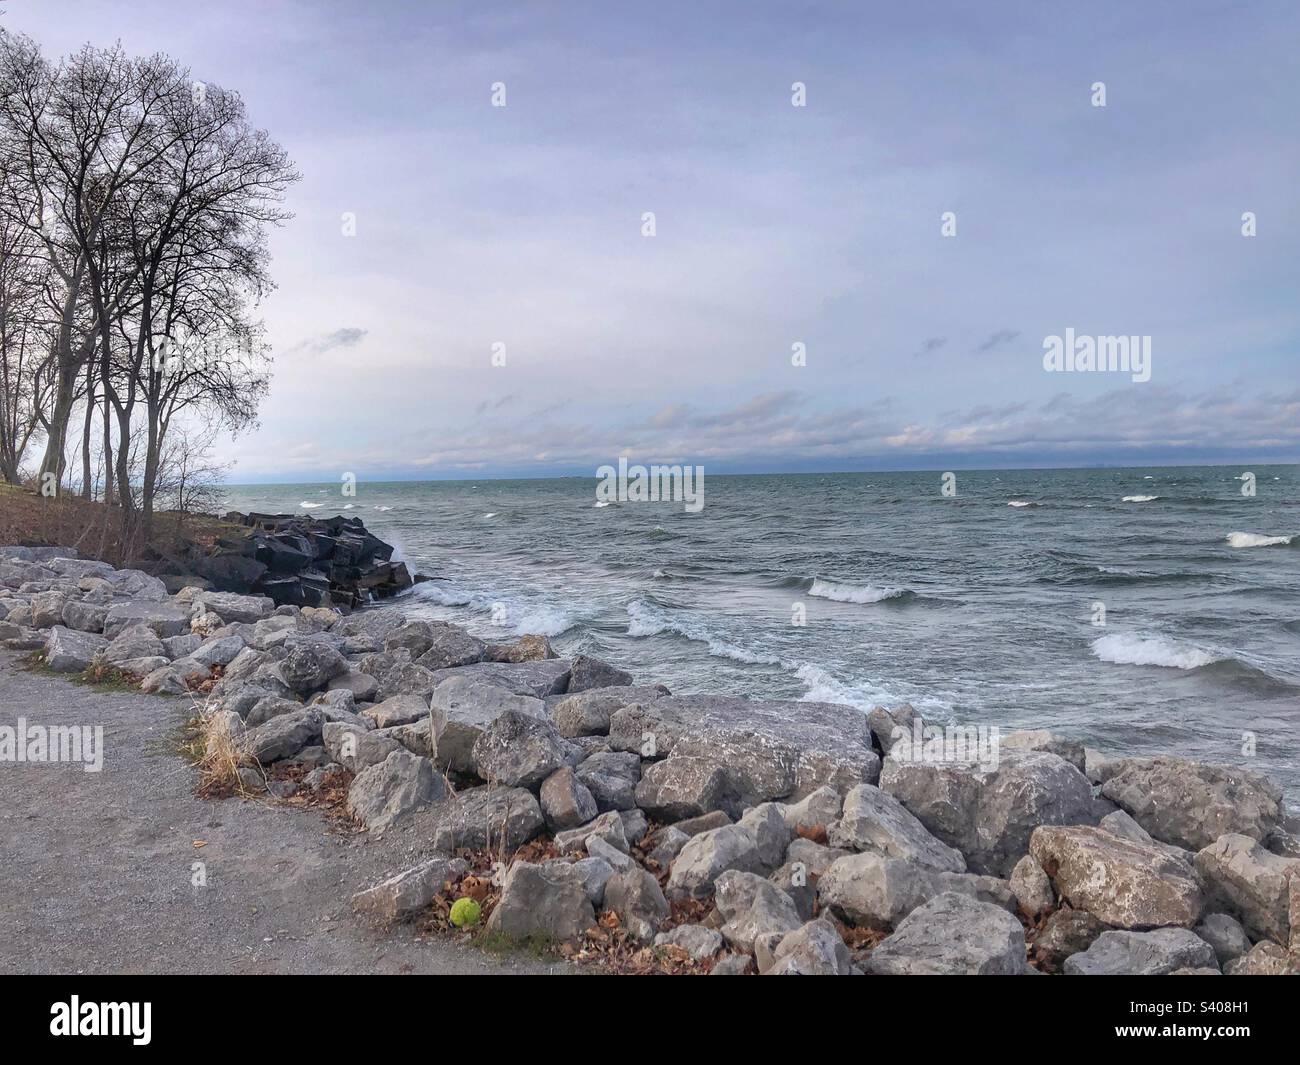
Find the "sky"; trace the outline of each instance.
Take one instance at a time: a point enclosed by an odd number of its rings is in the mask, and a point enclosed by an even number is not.
[[[261,0],[0,0],[5,26],[31,35],[52,55],[118,40],[132,53],[169,52],[199,79],[241,92],[254,122],[285,146],[304,176],[287,201],[295,217],[270,237],[276,291],[259,307],[274,349],[274,378],[256,430],[218,443],[234,482],[580,474],[617,460],[703,464],[711,473],[1300,461],[1300,63],[1300,7],[1292,3],[803,3],[798,0],[635,4]],[[1043,343],[1069,329],[1076,335],[1150,337],[1150,380],[1119,372],[1048,372]]]

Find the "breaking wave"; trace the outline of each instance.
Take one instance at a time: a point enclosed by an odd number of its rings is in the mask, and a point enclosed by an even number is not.
[[[1115,633],[1093,640],[1092,647],[1095,656],[1105,662],[1130,665],[1150,665],[1187,670],[1200,668],[1223,660],[1224,656],[1162,636],[1133,633]]]
[[[1245,548],[1271,546],[1289,546],[1294,538],[1290,536],[1269,536],[1260,534],[1243,532],[1233,532],[1227,535],[1226,540],[1230,547],[1241,549]]]

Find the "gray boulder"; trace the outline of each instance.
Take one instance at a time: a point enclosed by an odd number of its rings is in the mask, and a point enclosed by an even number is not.
[[[717,878],[729,869],[767,875],[774,869],[763,861],[756,834],[751,828],[738,824],[731,824],[695,835],[685,844],[672,865],[667,887],[668,896],[675,898],[706,898],[713,890]]]
[[[142,600],[131,600],[112,604],[105,617],[103,631],[107,638],[112,639],[124,630],[136,625],[144,625],[161,638],[185,634],[190,631],[190,615],[188,609],[170,602],[158,602]]]
[[[98,604],[69,598],[64,605],[61,614],[63,624],[69,628],[88,633],[102,633],[109,606],[102,604]]]
[[[428,703],[422,696],[406,693],[391,696],[373,706],[361,711],[361,715],[370,720],[376,728],[385,729],[401,725],[417,723],[430,717],[430,708]]]
[[[576,828],[556,833],[554,839],[556,849],[562,853],[571,853],[585,849],[590,852],[593,839],[598,838],[623,854],[628,854],[630,847],[623,821],[617,812],[609,812],[600,815],[591,821]]]
[[[851,924],[878,929],[888,929],[896,926],[914,910],[940,894],[957,893],[1010,910],[1016,906],[1007,881],[979,875],[936,871],[907,861],[868,852],[837,859],[822,875],[816,884],[823,909],[829,909]]]
[[[976,765],[957,762],[903,761],[887,757],[880,781],[880,789],[896,797],[937,839],[963,853],[971,871],[1006,877],[1028,848],[1030,834],[1040,825],[1096,824],[1101,812],[1094,803],[1091,785],[1075,767],[1058,756],[1045,752],[1003,750],[995,768],[984,772]]]
[[[638,755],[628,752],[598,752],[587,757],[576,768],[577,779],[591,792],[600,811],[615,810],[630,810],[636,806],[636,790],[641,774],[641,761]]]
[[[1300,975],[1300,959],[1275,943],[1268,941],[1261,941],[1245,954],[1229,963],[1225,970],[1225,975]]]
[[[774,933],[784,935],[801,927],[803,922],[793,900],[783,891],[766,879],[753,873],[732,869],[719,874],[715,884],[715,902],[724,922],[721,931],[724,938],[734,948],[751,952],[758,936]]]
[[[322,727],[322,743],[330,760],[344,766],[355,773],[370,766],[380,764],[396,751],[406,750],[397,740],[376,731],[371,731],[344,723],[327,721]]]
[[[712,759],[684,756],[676,756],[651,764],[645,768],[635,789],[635,804],[657,820],[676,821],[700,815],[716,809],[733,808],[736,804],[729,794],[727,775],[722,766]]]
[[[1157,845],[1122,839],[1093,826],[1043,826],[1034,831],[1030,844],[1030,854],[1050,876],[1059,896],[1077,909],[1085,909],[1113,928],[1140,929],[1172,925],[1191,927],[1200,917],[1205,901],[1193,868]]]
[[[1289,859],[1271,853],[1251,837],[1238,834],[1226,834],[1196,854],[1194,865],[1205,881],[1213,905],[1237,917],[1254,940],[1266,938],[1285,946],[1291,943],[1300,946],[1294,922],[1300,922],[1300,859]]]
[[[306,746],[321,743],[322,728],[325,722],[323,714],[317,709],[303,709],[296,712],[275,717],[265,723],[249,729],[242,739],[241,750],[244,760],[262,764],[267,764],[295,756]]]
[[[577,760],[577,752],[554,729],[547,720],[515,711],[507,711],[486,727],[473,744],[471,756],[475,771],[482,779],[510,787],[536,788],[555,771]]]
[[[820,919],[808,921],[800,928],[785,935],[775,949],[773,957],[774,964],[766,970],[765,975],[851,975],[852,965],[848,949],[835,927],[828,920]]]
[[[634,863],[629,869],[613,874],[604,887],[604,907],[618,914],[624,927],[634,940],[652,939],[669,913],[669,905],[654,875]]]
[[[399,749],[389,754],[383,762],[363,768],[353,780],[349,788],[347,803],[348,811],[372,832],[381,832],[419,808],[445,798],[445,784],[441,775],[435,773],[432,761]]]
[[[1011,890],[1021,911],[1031,918],[1036,918],[1051,908],[1055,903],[1056,899],[1051,880],[1036,859],[1031,855],[1025,855],[1014,867],[1009,881]]]
[[[1216,961],[1213,948],[1187,928],[1161,928],[1150,932],[1108,931],[1101,934],[1086,951],[1074,954],[1064,961],[1065,975],[1163,975],[1185,967],[1215,967]]]
[[[254,623],[270,617],[275,611],[276,607],[273,600],[265,596],[243,595],[229,592],[209,591],[201,591],[191,597],[191,604],[201,608],[201,612],[211,612],[216,614],[228,623]]]
[[[723,946],[723,937],[716,931],[699,924],[684,924],[666,932],[661,932],[655,938],[654,943],[656,947],[670,946],[683,950],[695,961],[705,961],[715,956]]]
[[[432,671],[463,666],[482,661],[486,650],[486,644],[458,627],[448,625],[434,629],[428,648],[416,660],[418,664]]]
[[[33,627],[43,629],[52,627],[61,623],[64,610],[69,601],[69,597],[64,591],[42,591],[32,596],[30,603]]]
[[[1087,950],[1103,932],[1108,931],[1107,927],[1088,911],[1063,908],[1055,911],[1047,917],[1033,944],[1034,954],[1041,970],[1051,973],[1060,973],[1067,958]]]
[[[580,693],[585,691],[615,686],[629,686],[633,683],[631,675],[595,658],[580,653],[571,660],[570,669],[570,678],[567,690],[571,693]]]
[[[1025,936],[1020,923],[1002,908],[953,892],[945,892],[928,901],[906,917],[893,933],[873,950],[866,963],[867,972],[878,975],[1019,975],[1027,973]]]
[[[574,942],[595,923],[595,914],[580,874],[569,864],[558,862],[542,864],[515,862],[509,869],[502,885],[501,896],[487,923],[488,930],[514,940],[540,940],[544,942]]]
[[[936,870],[961,873],[966,871],[966,863],[960,852],[938,840],[893,796],[872,785],[858,785],[849,791],[844,800],[842,818],[829,826],[828,839],[830,845],[858,851],[872,851],[888,857],[902,858]]]
[[[560,697],[550,711],[552,722],[560,733],[567,738],[588,735],[608,735],[611,715],[624,707],[640,702],[649,702],[668,694],[668,689],[661,685],[649,686],[625,686],[592,688]]]
[[[348,668],[347,661],[335,647],[319,637],[299,639],[290,645],[280,663],[280,669],[285,681],[292,690],[302,695],[309,694],[325,687],[330,679],[346,672]]]
[[[430,704],[433,710],[446,718],[446,726],[439,742],[439,763],[454,771],[464,773],[475,772],[473,746],[486,729],[504,713],[522,714],[541,721],[545,719],[545,705],[539,697],[514,693],[486,679],[457,675],[439,681],[433,689]]]
[[[539,834],[546,825],[536,797],[526,789],[479,787],[459,792],[439,808],[433,834],[434,846],[441,851],[451,851],[459,848],[504,850],[509,854]]]
[[[354,910],[385,921],[401,920],[425,908],[449,881],[453,881],[470,870],[469,863],[462,859],[440,856],[423,862],[353,896],[352,903]]]
[[[1231,765],[1198,763],[1175,757],[1121,759],[1102,787],[1102,794],[1125,810],[1157,840],[1193,850],[1204,849],[1226,834],[1240,834],[1262,842],[1278,824],[1282,815],[1280,789],[1268,776]]]
[[[1225,966],[1251,950],[1251,941],[1241,924],[1229,915],[1220,913],[1213,913],[1206,915],[1193,930],[1197,935],[1211,945],[1220,966]]]
[[[196,649],[190,652],[190,657],[208,667],[227,666],[242,652],[245,646],[244,640],[238,634],[225,637],[215,637],[202,641]]]
[[[152,630],[142,626],[136,626],[122,631],[105,647],[101,657],[106,664],[116,665],[136,659],[147,658],[162,658],[169,660],[165,645]]]
[[[56,624],[50,631],[44,645],[45,664],[51,671],[65,673],[81,673],[90,668],[97,655],[107,646],[107,642],[100,636],[67,628]]]
[[[540,805],[548,825],[553,832],[577,827],[594,819],[599,812],[596,802],[591,793],[576,777],[573,768],[565,765],[547,777],[540,787]]]

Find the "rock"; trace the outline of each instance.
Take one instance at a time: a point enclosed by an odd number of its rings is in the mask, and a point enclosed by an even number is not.
[[[916,722],[921,720],[920,716],[909,703],[892,710],[879,706],[872,709],[867,715],[868,727],[877,747],[882,753],[887,754],[901,735],[910,735]]]
[[[1033,944],[1035,956],[1043,970],[1052,973],[1059,973],[1068,957],[1087,950],[1102,933],[1109,929],[1088,911],[1065,908],[1056,911],[1048,916]]]
[[[296,712],[276,717],[248,731],[241,746],[241,753],[245,759],[263,765],[292,757],[300,752],[306,746],[321,742],[324,715],[318,709],[303,709]]]
[[[591,793],[576,777],[571,767],[565,765],[546,778],[540,788],[540,805],[549,827],[553,832],[577,827],[594,819],[599,812],[596,802]]]
[[[760,863],[771,870],[784,863],[785,854],[794,834],[785,820],[783,807],[776,803],[764,803],[747,811],[737,824],[754,833]]]
[[[459,858],[438,857],[424,862],[353,896],[352,903],[354,910],[371,915],[385,921],[400,920],[426,907],[448,882],[454,880],[469,871],[469,863]]]
[[[604,894],[604,907],[618,914],[624,927],[634,940],[644,940],[652,938],[669,914],[669,905],[654,875],[639,866],[633,865],[628,870],[616,872],[606,883]]]
[[[1030,842],[1030,853],[1051,878],[1058,894],[1075,908],[1088,910],[1103,922],[1116,928],[1141,929],[1171,925],[1190,927],[1200,918],[1204,903],[1202,892],[1192,867],[1158,846],[1122,839],[1093,826],[1060,827],[1046,825],[1035,830]]]
[[[667,870],[671,864],[691,837],[680,831],[675,826],[669,825],[660,830],[656,835],[653,842],[653,847],[647,852],[646,858],[661,870]]]
[[[134,659],[159,657],[169,660],[166,654],[166,647],[153,631],[143,626],[138,626],[121,631],[105,648],[101,657],[104,662],[111,665],[117,665]]]
[[[991,877],[936,871],[902,859],[890,858],[868,852],[836,860],[819,879],[817,887],[823,910],[828,908],[854,925],[886,930],[897,925],[914,910],[942,893],[958,893],[1009,909],[1015,907],[1014,898],[1006,882]]]
[[[512,787],[537,788],[548,776],[576,759],[576,753],[546,720],[515,711],[507,711],[495,719],[479,736],[472,746],[471,757],[475,770],[482,779]]]
[[[383,639],[383,648],[388,651],[403,649],[409,652],[411,660],[416,660],[428,650],[434,641],[436,629],[447,628],[446,623],[429,621],[422,619],[415,619],[406,621],[386,634]]]
[[[635,789],[635,804],[658,820],[674,821],[703,814],[713,810],[736,805],[728,794],[727,775],[723,768],[713,760],[693,757],[673,757],[648,765]]]
[[[454,771],[463,773],[476,772],[472,753],[474,745],[485,729],[505,713],[512,712],[545,721],[545,705],[539,697],[515,694],[487,680],[456,675],[438,682],[432,692],[430,706],[446,718],[447,724],[439,742],[439,763]]]
[[[189,658],[203,645],[203,638],[192,633],[168,638],[162,641],[165,655],[172,659]],[[239,644],[242,650],[242,639]]]
[[[668,689],[661,685],[651,686],[625,686],[592,688],[562,697],[550,711],[552,722],[563,736],[570,738],[585,735],[608,735],[612,713],[639,702],[649,702],[668,694]]]
[[[600,815],[590,822],[577,828],[556,833],[554,838],[555,846],[560,853],[571,853],[585,849],[589,851],[592,838],[598,837],[623,854],[627,854],[630,849],[622,820],[615,811]]]
[[[1238,918],[1254,940],[1266,938],[1285,946],[1296,936],[1291,920],[1300,920],[1300,860],[1283,858],[1268,851],[1251,837],[1238,834],[1225,834],[1195,855],[1195,867],[1204,879],[1213,904]]]
[[[146,674],[140,682],[140,690],[149,694],[182,695],[189,690],[182,675],[175,671],[170,664],[163,664]],[[129,671],[123,668],[124,672]]]
[[[187,688],[193,688],[210,678],[212,670],[190,658],[181,657],[171,663],[171,672],[182,680]]]
[[[339,651],[321,638],[305,638],[292,643],[280,664],[280,669],[285,681],[293,691],[303,695],[309,694],[322,688],[334,677],[347,672],[348,668],[347,662]]]
[[[63,673],[81,673],[90,668],[97,654],[107,646],[107,642],[100,636],[67,628],[56,624],[50,631],[44,645],[45,664],[51,671]]]
[[[1117,760],[1109,757],[1096,749],[1084,747],[1084,772],[1091,784],[1102,784],[1114,772]]]
[[[1236,833],[1262,842],[1276,826],[1282,816],[1280,788],[1263,774],[1229,765],[1198,763],[1175,757],[1122,759],[1102,788],[1102,794],[1125,810],[1157,840],[1197,851],[1209,846],[1222,835]]]
[[[879,975],[1019,975],[1027,971],[1025,938],[1020,923],[1002,908],[953,892],[945,892],[934,897],[904,918],[895,931],[872,951],[865,965],[869,973]]]
[[[595,915],[581,876],[572,866],[561,863],[534,864],[516,861],[509,869],[502,885],[500,898],[487,923],[488,930],[512,939],[569,942],[576,941],[595,921]]]
[[[276,695],[267,695],[256,702],[246,714],[245,721],[250,727],[259,726],[279,716],[296,713],[302,709],[302,704],[295,700]]]
[[[588,789],[594,798],[600,811],[615,810],[628,810],[636,807],[636,788],[641,776],[641,762],[638,754],[626,752],[599,752],[589,756],[580,763],[575,770],[578,781]]]
[[[238,634],[226,637],[212,638],[201,641],[200,645],[189,654],[194,660],[208,667],[225,666],[231,663],[241,653],[245,645],[244,640]]]
[[[982,773],[976,764],[886,760],[880,781],[881,790],[896,797],[933,836],[964,854],[969,870],[1005,877],[1028,849],[1030,835],[1038,825],[1093,824],[1100,818],[1094,804],[1091,786],[1075,767],[1058,756],[1046,752],[1003,751],[994,770]]]
[[[618,815],[622,823],[625,835],[630,844],[636,844],[645,838],[649,830],[649,822],[645,813],[638,809],[634,809],[618,811]]]
[[[392,752],[406,749],[391,737],[343,723],[326,722],[322,728],[323,745],[330,760],[344,766],[355,773],[370,766],[382,763]]]
[[[488,661],[515,663],[553,659],[557,657],[547,637],[540,635],[528,634],[520,637],[514,644],[504,645],[490,645],[486,648],[485,657]]]
[[[736,824],[730,824],[692,837],[684,846],[672,866],[667,888],[669,897],[704,899],[713,891],[715,882],[722,873],[731,870],[767,875],[773,869],[762,861],[757,840],[752,829]]]
[[[486,650],[486,643],[451,625],[435,629],[429,648],[417,658],[417,664],[432,671],[463,666],[482,661]]]
[[[684,924],[666,932],[659,933],[653,942],[656,947],[672,946],[682,949],[695,961],[705,961],[713,957],[723,946],[723,938],[717,931],[698,924]]]
[[[852,853],[845,849],[829,847],[804,838],[794,838],[786,850],[786,863],[798,863],[811,875],[820,877],[833,862]]]
[[[766,970],[765,975],[850,975],[852,971],[851,959],[846,945],[833,925],[824,918],[808,922],[798,929],[784,936],[774,951],[774,964]]]
[[[785,934],[801,927],[803,923],[792,899],[768,880],[753,873],[732,869],[717,875],[715,886],[715,900],[718,910],[725,922],[721,930],[723,936],[733,948],[751,951],[758,936],[773,933]]]
[[[603,904],[605,887],[615,871],[612,865],[601,857],[587,857],[573,863],[573,867],[581,876],[586,893],[594,908],[600,908]]]
[[[737,955],[728,955],[718,960],[711,970],[709,975],[748,975],[751,967],[751,958],[747,955],[739,954]]]
[[[374,698],[381,699],[404,693],[417,694],[427,699],[438,683],[433,673],[429,670],[412,662],[406,650],[366,654],[359,662],[360,672],[373,676],[378,686]]]
[[[484,662],[440,670],[433,672],[436,686],[451,678],[459,678],[464,682],[481,682],[510,693],[540,699],[563,695],[567,690],[569,679],[569,664],[565,659],[510,663]]]
[[[746,807],[773,800],[798,801],[826,784],[843,790],[859,783],[875,783],[881,761],[871,746],[864,715],[851,708],[832,704],[699,695],[695,696],[668,696],[622,708],[611,715],[610,745],[613,749],[642,753],[647,742],[653,741],[655,756],[698,757],[714,763],[724,771],[727,793],[734,798],[727,812],[736,817]]]
[[[71,629],[89,633],[102,633],[109,607],[106,605],[91,603],[69,598],[63,606],[61,617],[63,624]]]
[[[1037,751],[1044,751],[1060,756],[1084,773],[1086,764],[1085,749],[1081,743],[1057,737],[1051,731],[1044,729],[1014,731],[1001,736],[999,741],[1001,750],[1018,749]]]
[[[733,823],[732,819],[725,811],[713,811],[698,817],[684,819],[674,823],[674,827],[692,837],[711,830]]]
[[[823,786],[796,803],[783,806],[783,813],[788,826],[793,831],[800,829],[810,830],[819,827],[829,830],[841,817],[844,800],[835,788],[828,786]]]
[[[32,596],[30,603],[33,627],[43,629],[58,625],[62,622],[62,615],[69,600],[67,595],[60,591],[45,591]]]
[[[589,856],[599,858],[609,864],[615,873],[622,873],[639,867],[630,855],[621,851],[598,835],[590,835],[586,841],[586,848]]]
[[[1021,910],[1030,918],[1036,918],[1055,904],[1055,896],[1050,879],[1036,859],[1031,855],[1026,855],[1014,866],[1010,880],[1011,890]]]
[[[443,852],[462,848],[475,849],[502,849],[509,854],[539,834],[545,828],[545,822],[536,798],[527,789],[479,787],[459,792],[439,810],[433,835],[434,847]]]
[[[1248,952],[1239,958],[1229,963],[1225,970],[1226,975],[1300,975],[1300,960],[1273,942],[1265,941],[1257,944]]]
[[[190,631],[190,617],[188,609],[171,603],[140,600],[132,600],[113,604],[105,616],[103,631],[107,638],[112,639],[124,630],[137,625],[144,625],[161,638],[182,635]]]
[[[1241,924],[1229,915],[1217,913],[1206,915],[1193,931],[1213,948],[1218,963],[1222,967],[1247,953],[1251,948],[1251,942]]]
[[[430,708],[426,700],[419,695],[411,694],[399,694],[390,697],[362,711],[360,715],[371,721],[377,729],[386,729],[401,725],[416,723],[429,718]]]
[[[939,871],[966,872],[966,863],[961,853],[938,840],[893,796],[872,785],[858,785],[849,791],[844,800],[842,818],[829,826],[828,839],[830,845],[858,851],[871,851],[889,857],[902,858]]]
[[[1101,934],[1086,951],[1072,955],[1063,962],[1065,975],[1163,975],[1184,967],[1210,967],[1215,965],[1214,949],[1187,928],[1161,928],[1150,932],[1108,931]]]
[[[436,731],[431,733],[431,721],[436,728],[437,723],[427,714],[424,720],[375,731],[394,740],[413,753],[433,759],[437,764],[438,737]],[[370,724],[369,719],[359,716],[359,720]]]
[[[349,812],[373,832],[381,832],[415,810],[445,797],[445,785],[441,776],[435,773],[432,762],[403,750],[391,752],[383,762],[363,768],[350,784],[347,801]]]
[[[379,690],[378,684],[374,677],[364,673],[348,671],[331,679],[327,686],[329,690],[349,690],[358,702],[369,702],[374,700]]]
[[[568,693],[580,693],[584,691],[616,686],[631,686],[632,676],[600,660],[580,653],[571,660]]]
[[[229,592],[211,591],[202,591],[192,597],[191,602],[199,607],[201,612],[214,612],[228,623],[255,623],[272,615],[275,610],[275,602],[266,596],[244,595]]]

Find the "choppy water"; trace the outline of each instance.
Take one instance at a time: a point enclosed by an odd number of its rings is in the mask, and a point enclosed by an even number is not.
[[[1044,726],[1111,752],[1164,752],[1249,765],[1274,774],[1295,802],[1300,788],[1300,467],[1255,467],[1257,495],[1242,496],[1241,470],[1227,467],[958,472],[956,497],[941,496],[938,472],[708,477],[702,512],[663,502],[595,506],[595,479],[360,484],[355,499],[322,485],[231,487],[226,504],[233,508],[360,516],[420,570],[452,579],[420,586],[402,609],[460,622],[484,636],[545,632],[563,653],[591,652],[680,692],[724,692],[837,701],[865,708],[907,700],[935,719],[1015,727]],[[1243,754],[1244,733],[1255,734],[1255,755]],[[801,603],[807,625],[791,623]]]

